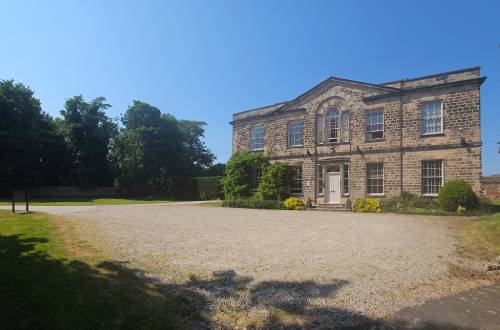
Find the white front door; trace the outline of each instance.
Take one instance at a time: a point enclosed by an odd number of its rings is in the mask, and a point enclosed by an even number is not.
[[[327,203],[340,203],[341,192],[340,191],[341,187],[340,186],[340,177],[341,179],[340,173],[334,172],[328,172],[327,175]]]

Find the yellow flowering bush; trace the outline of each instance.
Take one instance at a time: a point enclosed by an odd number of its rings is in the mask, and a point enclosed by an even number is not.
[[[382,212],[382,210],[379,199],[371,198],[357,198],[354,204],[353,211],[357,212],[368,213],[378,213]]]
[[[304,203],[300,198],[290,197],[291,198],[287,198],[283,203],[284,208],[288,210],[303,210],[305,207]]]
[[[466,208],[460,205],[459,205],[457,209],[457,213],[461,215],[465,214],[466,210]]]

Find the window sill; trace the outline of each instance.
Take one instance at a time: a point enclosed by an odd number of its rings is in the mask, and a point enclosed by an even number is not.
[[[376,142],[384,142],[385,140],[385,138],[379,138],[375,139],[365,139],[366,144],[367,143]]]
[[[438,194],[422,194],[423,197],[438,197]]]
[[[381,193],[383,194],[367,194],[368,197],[374,197],[381,198],[385,197],[385,194]]]
[[[290,149],[299,148],[304,148],[304,147],[303,143],[302,145],[296,145],[290,146],[290,145],[286,148]]]
[[[250,149],[250,151],[255,152],[263,152],[264,150],[264,148],[260,148],[262,149]]]
[[[421,133],[420,138],[435,137],[441,136],[445,136],[445,134],[443,133],[430,133],[428,134],[422,134]]]

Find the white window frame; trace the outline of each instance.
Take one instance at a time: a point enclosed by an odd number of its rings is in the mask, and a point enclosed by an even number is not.
[[[372,196],[383,196],[385,192],[385,167],[383,162],[376,162],[372,163],[367,163],[366,168],[366,191],[367,195]],[[368,168],[369,165],[373,165],[376,164],[381,164],[382,166],[382,192],[380,193],[370,193],[369,190],[369,186],[368,182],[369,178],[368,173],[369,173]]]
[[[443,102],[440,100],[435,100],[433,101],[425,102],[420,105],[420,132],[422,136],[434,135],[443,133]],[[434,104],[439,102],[440,106],[440,130],[441,131],[437,132],[424,133],[424,118],[423,114],[424,110],[424,106],[428,106],[430,104]]]
[[[304,144],[304,121],[302,120],[293,120],[288,122],[287,127],[288,127],[287,131],[288,137],[288,147],[292,147],[303,146]],[[300,131],[294,132],[291,131],[293,125],[297,123],[300,123]],[[297,137],[300,133],[301,138],[300,139],[300,143],[297,143]]]
[[[342,193],[345,197],[346,196],[350,195],[350,164],[343,164],[342,167]],[[347,180],[347,186],[345,184],[346,178]],[[347,166],[347,172],[345,170]],[[347,187],[347,193],[346,191],[346,187]],[[347,174],[347,178],[346,177],[346,172]]]
[[[250,141],[250,149],[255,151],[264,150],[265,138],[265,130],[263,126],[256,126],[251,128],[251,131],[250,136],[251,134]],[[262,146],[260,147],[254,147],[254,142],[258,139],[262,139]],[[262,130],[262,137],[255,137],[254,134],[254,130],[258,130],[256,129]]]
[[[427,196],[434,197],[438,196],[439,190],[443,187],[444,183],[444,161],[440,159],[435,160],[437,159],[431,160],[433,159],[429,160],[422,160],[421,163],[421,192],[422,196]],[[441,164],[441,183],[439,187],[438,192],[434,193],[424,193],[424,163],[427,162],[440,162]],[[435,179],[435,177],[429,177],[426,179]]]
[[[342,142],[349,142],[350,138],[350,133],[349,129],[350,123],[350,115],[348,111],[344,111],[343,113],[342,111],[342,133],[341,131],[342,137]]]
[[[330,144],[335,143],[340,143],[342,139],[341,130],[342,123],[341,120],[341,112],[338,108],[334,107],[330,107],[325,111],[324,116],[324,133],[327,133],[327,136],[324,138],[325,142]],[[332,135],[332,122],[334,117],[336,118],[335,123],[336,121],[336,129],[335,127],[336,135],[336,141],[331,141],[333,140]]]
[[[369,141],[374,141],[381,140],[385,138],[385,116],[384,109],[374,109],[372,110],[367,110],[365,113],[365,122],[366,140]],[[381,126],[382,124],[382,130],[378,129],[372,130],[368,128],[372,126],[373,125],[380,125],[380,123],[375,123],[375,124],[371,122],[371,118],[368,114],[378,113],[376,112],[381,112],[382,114],[382,121]],[[370,138],[369,135],[377,132],[382,132],[382,137],[372,138]],[[368,122],[369,118],[370,118],[370,123]],[[379,117],[378,115],[375,117]]]
[[[293,167],[295,168],[297,172],[294,175],[293,181],[291,194],[297,196],[301,196],[303,193],[303,170],[302,165],[297,165]],[[294,191],[295,187],[294,186],[299,180],[300,182],[300,192],[297,190]],[[296,174],[300,173],[300,179],[297,179]]]
[[[318,174],[317,181],[317,189],[318,195],[323,195],[324,193],[324,174],[323,170],[324,170],[323,164],[318,164],[317,167]]]

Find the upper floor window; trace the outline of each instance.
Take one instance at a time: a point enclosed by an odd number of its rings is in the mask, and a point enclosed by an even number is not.
[[[384,110],[371,110],[366,112],[365,117],[366,115],[366,136],[367,140],[383,139],[384,135]]]
[[[367,163],[367,193],[370,195],[382,195],[384,192],[384,167],[383,163]]]
[[[291,146],[302,146],[303,144],[303,121],[301,120],[297,120],[295,121],[290,121],[288,124],[288,145]]]
[[[264,147],[264,128],[262,127],[252,127],[251,130],[251,150],[262,150]]]
[[[342,130],[343,142],[349,142],[349,114],[348,112],[344,112],[342,115],[342,123],[343,121]]]
[[[438,134],[443,132],[442,102],[440,101],[431,102],[425,103],[421,105],[421,134],[424,135],[434,134]]]
[[[438,195],[439,191],[443,184],[443,177],[442,160],[435,160],[431,161],[422,161],[422,195]]]
[[[337,108],[329,108],[325,113],[325,127],[327,134],[327,141],[331,143],[335,143],[340,142],[339,139],[340,124],[339,121],[339,112]]]
[[[337,108],[333,107],[327,110],[323,115],[317,118],[317,127],[318,143],[330,143],[349,142],[349,115],[348,111],[340,112]]]

